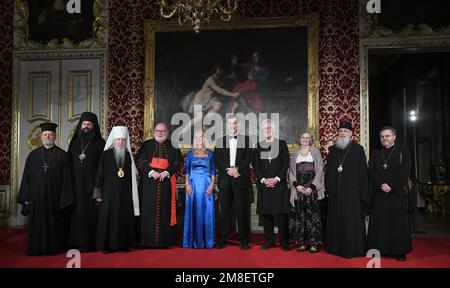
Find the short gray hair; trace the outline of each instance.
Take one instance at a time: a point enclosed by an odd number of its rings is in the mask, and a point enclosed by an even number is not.
[[[300,145],[300,140],[301,138],[304,134],[308,134],[310,138],[309,143],[309,144],[311,147],[314,143],[314,137],[313,133],[312,133],[309,131],[304,131],[300,133],[299,136],[299,143]]]

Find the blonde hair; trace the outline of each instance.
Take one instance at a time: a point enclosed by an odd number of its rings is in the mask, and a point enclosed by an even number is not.
[[[314,143],[314,138],[313,134],[309,131],[304,131],[300,133],[299,136],[299,145],[301,145],[300,141],[301,137],[305,134],[308,134],[310,138],[309,142],[309,146],[312,146]]]

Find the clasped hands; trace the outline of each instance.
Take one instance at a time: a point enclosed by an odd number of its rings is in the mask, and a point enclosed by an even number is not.
[[[156,179],[154,180],[159,180],[161,183],[165,178],[169,178],[170,176],[169,172],[165,171],[161,172],[160,173],[156,171],[153,171],[149,173],[149,177]]]
[[[300,185],[296,187],[297,191],[307,196],[311,195],[312,193],[312,189],[308,187],[309,188],[307,188],[303,186]]]
[[[228,167],[230,168],[226,168],[227,174],[232,177],[235,178],[237,178],[241,176],[242,175],[238,172],[238,168],[236,167]]]
[[[278,182],[279,182],[277,178],[265,178],[267,179],[263,179],[265,180],[261,182],[268,188],[272,188],[275,187]]]
[[[381,186],[381,190],[386,193],[388,193],[392,191],[392,189],[387,183],[383,183]]]

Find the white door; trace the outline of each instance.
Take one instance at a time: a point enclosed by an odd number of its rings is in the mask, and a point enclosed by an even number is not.
[[[99,119],[101,128],[106,126],[105,117],[107,100],[103,97],[105,90],[105,84],[106,78],[102,71],[103,58],[97,57],[95,58],[41,60],[23,59],[16,63],[17,71],[15,79],[16,96],[15,127],[17,141],[13,141],[12,189],[10,193],[13,212],[8,222],[9,225],[24,225],[23,218],[19,215],[20,210],[15,201],[19,188],[26,159],[30,152],[41,145],[40,138],[40,124],[44,122],[53,122],[58,124],[57,130],[56,145],[67,151],[68,145],[82,113],[88,111],[96,113]]]

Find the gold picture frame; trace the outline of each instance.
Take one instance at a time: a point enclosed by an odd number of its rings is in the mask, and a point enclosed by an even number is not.
[[[27,0],[14,0],[15,4],[15,11],[14,21],[15,33],[14,48],[17,50],[38,50],[47,49],[51,50],[56,49],[69,49],[102,48],[106,48],[108,44],[107,33],[108,35],[108,0],[92,0],[92,13],[93,21],[91,29],[92,37],[76,42],[68,37],[64,37],[61,42],[57,38],[42,42],[34,41],[30,39],[30,30],[34,27],[30,27],[29,20],[32,15],[30,15],[31,11]]]
[[[229,22],[216,22],[212,23],[203,29],[201,33],[206,33],[203,31],[210,31],[244,29],[283,28],[307,27],[307,71],[307,127],[314,134],[315,144],[319,143],[319,89],[320,85],[319,74],[318,52],[319,44],[319,15],[314,13],[303,16],[293,17],[257,18],[236,20]],[[191,32],[191,28],[187,25],[181,26],[176,22],[149,21],[149,20],[144,22],[145,40],[145,75],[144,92],[145,96],[144,125],[144,139],[152,138],[155,119],[156,88],[158,83],[156,83],[156,42],[158,33],[173,32]],[[291,151],[298,143],[288,143]]]

